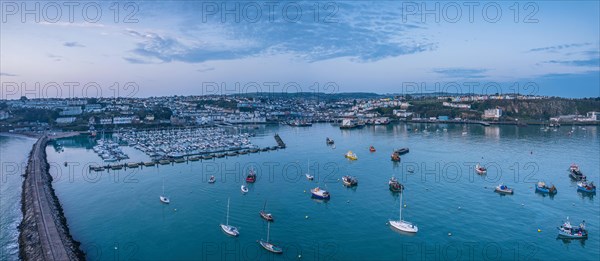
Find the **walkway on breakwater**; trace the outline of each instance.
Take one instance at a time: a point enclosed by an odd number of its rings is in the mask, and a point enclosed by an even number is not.
[[[66,220],[63,215],[61,206],[52,188],[52,179],[48,171],[45,149],[48,140],[47,136],[43,136],[33,145],[23,183],[22,202],[23,220],[19,227],[20,233],[19,239],[21,260],[78,260],[85,259],[84,255],[79,249],[79,243],[73,240],[68,231]]]

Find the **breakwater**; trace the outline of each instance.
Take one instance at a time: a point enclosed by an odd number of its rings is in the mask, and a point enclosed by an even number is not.
[[[49,172],[49,165],[46,158],[45,148],[48,141],[47,137],[43,136],[34,144],[29,156],[28,163],[22,187],[21,208],[23,215],[23,219],[19,227],[19,249],[20,258],[24,260],[85,260],[85,255],[79,248],[80,243],[73,239],[69,232],[68,225],[59,201],[52,187],[52,178]]]

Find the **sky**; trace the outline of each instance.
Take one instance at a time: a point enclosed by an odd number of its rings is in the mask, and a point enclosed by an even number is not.
[[[569,97],[600,97],[600,5],[598,1],[481,2],[331,1],[281,2],[232,1],[70,2],[1,1],[2,13],[0,28],[0,74],[2,85],[1,99],[14,99],[23,95],[33,98],[114,96],[137,97],[185,95],[227,94],[249,92],[372,92],[384,94],[446,91],[460,93],[514,93]]]

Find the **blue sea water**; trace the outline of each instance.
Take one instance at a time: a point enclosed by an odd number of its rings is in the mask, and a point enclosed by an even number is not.
[[[575,183],[569,179],[567,169],[571,163],[577,163],[588,178],[597,184],[600,177],[600,134],[597,127],[575,128],[570,136],[571,127],[563,126],[558,130],[545,132],[536,127],[457,125],[396,124],[385,126],[370,126],[355,130],[342,130],[328,124],[316,124],[308,129],[283,126],[266,126],[253,131],[258,135],[252,141],[260,146],[275,145],[273,135],[278,132],[288,145],[288,149],[205,161],[106,172],[87,172],[87,165],[101,160],[91,149],[93,141],[83,137],[59,140],[65,151],[58,151],[52,146],[47,147],[56,192],[62,204],[73,236],[80,241],[89,260],[419,260],[525,260],[529,259],[560,260],[598,260],[600,244],[600,210],[598,197],[577,192]],[[391,176],[397,177],[405,186],[403,217],[419,226],[418,234],[408,235],[391,230],[386,221],[398,218],[400,198],[388,190],[387,182]],[[575,225],[585,219],[591,237],[583,241],[564,241],[557,238],[557,228],[568,216]],[[267,226],[258,213],[266,203],[275,220],[270,227],[270,241],[284,248],[283,255],[270,254],[255,241],[266,238]],[[227,198],[231,200],[229,223],[240,228],[240,237],[227,237],[218,226],[225,221]],[[533,189],[537,180],[556,185],[559,193],[553,197],[536,194]],[[249,167],[256,169],[259,179],[244,196],[239,190]],[[309,190],[317,186],[330,190],[331,201],[311,200]],[[411,148],[398,165],[390,161],[391,151],[401,147]],[[492,191],[501,182],[515,189],[515,195],[502,196]],[[357,176],[359,183],[355,188],[345,188],[339,179],[345,175]],[[147,156],[132,148],[124,148],[133,161],[148,160]],[[166,205],[159,202],[163,181],[172,204]],[[481,177],[472,168],[478,162],[488,167],[488,173]],[[342,156],[350,149],[360,158],[352,162]],[[316,181],[307,181],[305,175],[309,164]],[[325,145],[326,136],[335,139],[335,148]],[[218,177],[215,184],[206,183],[210,174]],[[368,149],[371,144],[378,150],[372,153]]]
[[[0,135],[0,216],[0,260],[18,260],[19,249],[18,240],[19,233],[17,227],[20,223],[22,218],[21,205],[21,187],[23,179],[21,175],[25,173],[28,155],[36,139],[27,138],[16,136],[4,136]]]

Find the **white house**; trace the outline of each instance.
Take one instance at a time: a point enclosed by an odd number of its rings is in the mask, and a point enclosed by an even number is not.
[[[502,115],[502,111],[500,108],[497,108],[493,109],[489,109],[484,111],[484,115],[482,117],[485,119],[495,119],[495,120],[499,119]]]

